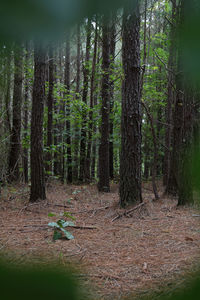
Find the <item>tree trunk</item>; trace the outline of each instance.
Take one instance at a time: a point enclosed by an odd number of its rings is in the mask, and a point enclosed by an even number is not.
[[[96,64],[97,56],[97,52],[98,32],[98,28],[97,19],[96,17],[96,22],[95,26],[96,26],[95,30],[94,45],[94,49],[92,65],[91,81],[90,92],[90,106],[88,130],[88,135],[87,154],[85,166],[85,177],[86,181],[89,181],[91,177],[90,173],[91,159],[91,150],[92,142],[93,124],[93,114],[94,100],[95,84]]]
[[[35,58],[34,77],[33,93],[32,108],[31,131],[31,188],[30,201],[35,202],[40,199],[46,199],[45,188],[45,178],[44,174],[43,153],[43,112],[44,108],[45,86],[45,49],[44,45],[36,44],[35,47],[34,60]]]
[[[53,46],[51,43],[49,46],[49,86],[47,102],[48,113],[47,130],[47,147],[48,151],[46,157],[46,168],[47,176],[52,174],[52,149],[51,149],[53,142],[52,132],[53,128],[53,105],[54,99],[53,99],[54,79],[54,59]]]
[[[9,134],[11,134],[11,126],[10,115],[10,111],[11,93],[11,68],[12,58],[11,53],[11,49],[12,48],[8,49],[7,59],[6,66],[7,70],[6,75],[7,82],[6,83],[6,91],[5,100],[6,118],[6,128]]]
[[[173,184],[172,180],[169,178],[170,174],[170,161],[171,155],[172,139],[173,117],[173,109],[175,94],[175,76],[176,54],[176,37],[175,30],[176,10],[175,1],[173,1],[172,4],[172,20],[173,24],[171,24],[170,35],[169,60],[168,58],[168,76],[167,97],[166,118],[166,123],[167,125],[165,131],[165,152],[164,156],[163,173],[163,185],[166,186],[171,184],[172,183]],[[168,186],[168,189],[175,189],[172,187]]]
[[[119,189],[120,197],[120,206],[125,207],[128,205],[137,203],[142,201],[141,190],[141,114],[140,91],[140,25],[139,0],[134,3],[130,0],[124,9],[123,19],[122,40],[122,59],[124,72],[124,76],[122,88],[122,113],[121,136],[120,176],[120,185]]]
[[[110,130],[109,135],[110,133],[109,150],[109,169],[110,179],[113,179],[114,177],[114,169],[113,162],[114,156],[113,158],[114,153],[113,144],[113,117],[114,97],[114,84],[113,80],[110,84],[110,122],[109,127],[110,125]],[[112,74],[114,71],[115,54],[116,34],[116,15],[113,11],[112,14],[112,22],[111,26],[110,43],[110,61],[111,69],[110,73]]]
[[[98,190],[104,192],[110,192],[109,177],[109,122],[110,100],[110,92],[109,83],[110,85],[109,79],[110,59],[109,55],[110,51],[109,42],[109,26],[107,18],[104,16],[103,20],[102,33],[102,79],[101,96],[102,100],[101,111],[102,120],[100,132],[101,134],[99,150],[99,175]]]
[[[191,83],[188,77],[186,80],[186,76],[184,72],[184,65],[183,50],[181,46],[180,38],[179,36],[178,45],[178,61],[176,81],[176,96],[174,116],[173,139],[173,144],[172,157],[170,167],[170,171],[172,175],[169,177],[175,181],[173,185],[169,186],[169,182],[166,191],[169,194],[178,195],[178,205],[182,205],[193,202],[192,181],[191,183],[192,178],[190,170],[191,160],[191,147],[193,132],[193,122],[192,109],[193,99]],[[184,8],[185,2],[184,0],[180,1],[180,8],[179,19],[178,23],[181,30],[183,25],[184,19],[186,12]]]
[[[79,138],[80,140],[79,131],[79,124],[77,120],[75,120],[75,123],[74,128],[75,126],[74,132],[75,130],[74,137],[74,154],[73,161],[74,159],[73,168],[73,181],[78,181],[78,167],[79,163],[78,162],[79,144]],[[80,67],[81,59],[80,50],[81,46],[80,35],[80,22],[77,26],[77,47],[76,66],[76,99],[79,99],[80,97],[79,92],[80,94]]]
[[[70,114],[70,96],[69,98],[70,90],[70,32],[68,32],[66,42],[66,47],[65,66],[65,77],[66,97],[66,134],[67,154],[67,181],[68,183],[72,183],[72,162],[71,143],[71,131]]]
[[[8,178],[9,182],[18,181],[20,177],[19,166],[20,155],[21,143],[21,116],[22,94],[22,86],[23,76],[22,72],[23,64],[23,51],[21,46],[17,45],[15,46],[14,57],[14,64],[15,68],[14,73],[14,82],[13,105],[13,118],[11,136],[10,146],[9,161],[9,174]]]
[[[88,166],[86,166],[86,149],[87,123],[87,108],[86,110],[87,102],[88,87],[89,77],[89,62],[90,58],[91,38],[91,19],[88,19],[87,27],[86,32],[87,37],[86,40],[86,51],[85,62],[83,68],[83,91],[82,100],[85,105],[85,107],[83,107],[82,114],[82,126],[81,130],[80,151],[80,167],[79,180],[81,181],[85,181],[85,171]]]
[[[29,100],[30,92],[30,82],[29,77],[28,70],[30,66],[30,60],[31,54],[30,43],[28,42],[27,41],[26,46],[25,65],[26,63],[25,70],[25,78],[24,97],[24,121],[23,119],[24,127],[24,133],[23,138],[25,142],[25,146],[23,149],[23,167],[24,179],[25,183],[28,183],[28,170],[29,152],[26,143],[28,136],[28,120],[29,104],[30,98]]]

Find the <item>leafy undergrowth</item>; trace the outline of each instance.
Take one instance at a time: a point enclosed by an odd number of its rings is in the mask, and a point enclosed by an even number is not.
[[[28,262],[45,265],[50,262],[60,265],[65,268],[72,265],[79,271],[76,275],[86,289],[91,299],[124,299],[131,294],[131,298],[144,299],[158,299],[165,289],[169,293],[185,285],[185,278],[190,277],[198,268],[200,239],[199,212],[189,207],[176,208],[176,200],[162,198],[156,202],[152,201],[153,196],[149,184],[144,184],[143,197],[145,204],[130,212],[118,208],[118,190],[117,185],[113,185],[109,194],[98,192],[95,185],[69,186],[53,182],[48,187],[47,200],[32,204],[28,204],[28,187],[22,185],[5,187],[2,191],[0,202],[0,247],[1,255],[11,261],[20,264]],[[75,239],[67,239],[65,229],[61,230],[64,235],[58,235],[58,239],[54,238],[54,229],[47,225],[50,224],[74,224],[69,227],[70,236]]]

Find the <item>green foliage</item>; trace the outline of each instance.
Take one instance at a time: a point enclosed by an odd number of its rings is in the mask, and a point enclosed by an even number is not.
[[[1,261],[0,264],[1,299],[4,300],[9,300],[13,299],[20,300],[31,299],[29,300],[42,299],[54,300],[57,299],[76,300],[81,299],[80,288],[78,288],[77,281],[72,275],[74,271],[67,269],[63,270],[55,266],[47,266],[42,265],[32,266],[27,265],[23,266],[16,265],[9,263],[9,264]]]
[[[62,238],[62,231],[64,234],[65,238],[69,240],[74,239],[74,237],[70,232],[65,229],[65,227],[71,227],[75,226],[73,222],[69,221],[61,220],[56,221],[58,222],[52,222],[48,223],[48,226],[53,227],[54,229],[53,239],[54,241]]]

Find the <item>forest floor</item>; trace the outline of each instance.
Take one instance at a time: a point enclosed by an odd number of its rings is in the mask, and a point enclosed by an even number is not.
[[[79,271],[80,283],[88,289],[88,293],[93,294],[92,299],[122,299],[131,292],[135,295],[145,295],[150,290],[159,290],[165,286],[172,288],[176,285],[182,283],[186,275],[192,273],[199,267],[200,251],[200,224],[199,211],[193,207],[176,207],[176,200],[163,198],[158,201],[154,202],[150,183],[145,183],[143,189],[143,199],[145,204],[124,215],[125,210],[119,209],[118,204],[119,198],[117,185],[113,184],[111,188],[111,193],[98,193],[96,185],[63,185],[55,182],[48,186],[47,195],[47,200],[32,204],[28,204],[29,188],[24,185],[3,187],[0,202],[0,254],[11,260],[15,260],[21,263],[28,261],[39,263],[45,263],[55,261],[64,266],[74,264]],[[76,219],[75,223],[77,227],[68,229],[75,236],[74,240],[63,240],[52,241],[53,230],[46,225],[50,222],[65,218],[61,216],[63,212],[70,212]],[[48,213],[56,215],[50,217]]]

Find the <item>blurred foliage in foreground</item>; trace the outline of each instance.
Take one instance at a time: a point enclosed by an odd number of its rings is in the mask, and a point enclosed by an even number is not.
[[[30,300],[35,299],[43,299],[53,300],[57,299],[68,300],[84,300],[88,299],[85,292],[84,293],[77,281],[77,274],[72,270],[65,271],[54,266],[30,266],[26,265],[20,266],[14,266],[1,261],[0,264],[0,282],[1,284],[0,299],[4,300],[17,299],[23,300],[28,299]],[[190,281],[185,280],[185,285],[183,290],[177,289],[172,289],[171,291],[161,292],[159,295],[150,291],[147,297],[132,297],[127,299],[154,300],[200,300],[200,273],[195,276],[196,280]],[[164,285],[162,290],[165,290]],[[95,298],[89,300],[94,300]]]
[[[4,300],[15,299],[25,300],[26,299],[32,300],[33,299],[46,299],[50,300],[61,299],[77,300],[81,299],[80,290],[74,277],[69,269],[64,271],[54,266],[45,267],[41,265],[42,266],[20,266],[12,266],[1,261],[0,264],[0,284],[1,288],[0,293],[0,299]]]

